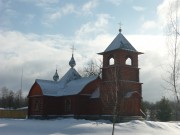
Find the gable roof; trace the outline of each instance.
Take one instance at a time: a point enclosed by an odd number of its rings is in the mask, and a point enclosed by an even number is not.
[[[74,68],[70,68],[67,73],[63,76],[59,82],[47,80],[44,80],[36,79],[36,81],[39,85],[41,88],[43,95],[50,96],[60,96],[75,95],[79,93],[83,90],[86,85],[95,80],[99,77],[98,76],[84,77],[82,78],[79,74]]]
[[[58,92],[59,97],[60,96],[71,95],[75,95],[81,92],[86,85],[95,80],[99,77],[97,76],[93,76],[89,77],[86,77],[79,79],[71,81],[65,86],[63,90]]]
[[[119,33],[111,43],[105,50],[105,51],[102,53],[107,52],[115,50],[120,50],[118,49],[130,51],[137,52],[137,51],[131,44],[122,34],[123,33]]]
[[[78,72],[73,68],[70,68],[65,75],[61,78],[59,82],[63,88],[68,82],[69,82],[73,80],[79,79],[82,78]]]
[[[50,95],[55,95],[60,87],[58,84],[59,83],[54,81],[48,80],[46,80],[36,79],[36,81],[39,85],[42,91],[43,95],[47,95],[45,94]]]

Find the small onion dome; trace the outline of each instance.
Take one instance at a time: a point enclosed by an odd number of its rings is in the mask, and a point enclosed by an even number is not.
[[[59,77],[58,73],[57,72],[57,68],[56,71],[53,77],[54,82],[55,81],[58,81]]]
[[[74,59],[73,54],[72,53],[71,61],[70,59],[69,64],[71,67],[72,69],[76,64],[76,63]]]
[[[119,30],[120,34],[122,31],[122,29],[120,27]]]

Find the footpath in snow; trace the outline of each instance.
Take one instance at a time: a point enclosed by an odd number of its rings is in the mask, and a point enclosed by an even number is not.
[[[84,120],[68,119],[46,120],[32,120],[26,119],[22,120],[16,119],[0,119],[0,135],[101,135],[110,135],[111,133],[112,127],[112,123],[111,123],[107,121],[92,121]],[[162,122],[144,121],[140,121],[137,120],[129,122],[116,124],[115,131],[115,135],[128,135],[130,134],[137,135],[180,135],[180,122]]]

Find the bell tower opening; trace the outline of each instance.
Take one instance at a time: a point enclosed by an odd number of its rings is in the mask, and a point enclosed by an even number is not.
[[[109,65],[114,65],[115,64],[114,59],[113,57],[110,57],[109,61]]]
[[[132,63],[132,59],[129,57],[127,57],[125,63],[126,65],[130,65],[131,67]]]

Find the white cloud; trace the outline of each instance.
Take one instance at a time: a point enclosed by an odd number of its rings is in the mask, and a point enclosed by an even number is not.
[[[143,100],[153,101],[154,102],[158,100],[167,93],[166,90],[164,90],[162,86],[163,86],[165,82],[163,80],[163,75],[165,76],[167,68],[168,57],[167,53],[166,42],[166,38],[165,36],[151,35],[127,35],[126,37],[137,50],[144,53],[145,54],[140,55],[139,58],[139,67],[141,68],[140,73],[140,80],[143,84],[142,86]],[[168,97],[172,96],[170,94],[166,96]],[[151,95],[153,96],[148,96]]]
[[[144,11],[146,9],[144,7],[140,6],[133,6],[133,9],[137,11]]]
[[[62,17],[68,15],[72,14],[73,12],[76,15],[80,15],[78,16],[85,15],[89,15],[91,13],[92,9],[94,9],[98,4],[98,0],[92,0],[90,1],[89,1],[83,5],[82,6],[81,8],[78,8],[77,5],[69,3],[65,5],[64,5],[61,7],[56,9],[50,8],[49,7],[46,17],[44,22],[43,20],[43,24],[47,25],[48,27],[49,25],[49,24],[56,21]]]
[[[46,79],[52,79],[52,77],[55,71],[56,65],[60,65],[59,69],[60,68],[67,69],[68,67],[68,63],[69,60],[71,55],[70,52],[70,46],[69,41],[60,35],[48,36],[50,35],[44,35],[42,36],[34,34],[26,34],[26,35],[19,32],[13,31],[1,31],[0,34],[0,42],[1,46],[0,51],[0,66],[1,64],[0,71],[1,76],[0,79],[0,86],[5,86],[13,90],[17,90],[21,87],[19,87],[20,76],[22,67],[24,68],[24,84],[23,86],[27,93],[28,89],[29,90],[35,79],[39,78]],[[61,74],[66,71],[62,70],[61,69],[60,76]],[[67,64],[59,64],[59,62],[62,63],[67,63]],[[59,49],[62,48],[64,49]]]
[[[91,12],[92,9],[96,7],[98,3],[97,0],[91,0],[89,1],[82,6],[82,11],[87,13]]]
[[[163,38],[159,38],[163,41],[159,42],[161,41],[157,38],[152,38],[152,40],[148,40],[147,38],[145,45],[150,45],[150,47],[146,46],[147,47],[147,51],[145,54],[145,55],[149,55],[146,63],[144,69],[142,69],[144,75],[142,75],[143,80],[145,81],[144,86],[145,89],[150,89],[147,87],[151,85],[152,84],[154,85],[151,87],[152,91],[148,90],[149,91],[149,95],[156,95],[155,97],[151,97],[151,99],[156,98],[160,95],[170,97],[172,93],[167,92],[167,90],[164,90],[162,86],[166,86],[165,85],[163,81],[164,78],[167,77],[166,73],[168,66],[167,68],[168,63],[166,62],[170,62],[168,57],[167,42],[165,39],[165,37]],[[143,25],[142,26],[142,31],[147,31],[151,30],[155,32],[160,30],[162,35],[162,31],[165,32],[166,32],[167,26],[170,21],[170,19],[174,20],[174,15],[176,11],[175,8],[176,10],[177,3],[175,2],[180,2],[180,1],[174,0],[164,0],[157,8],[157,12],[156,10],[157,15],[158,15],[156,20],[152,20],[144,21]],[[180,10],[177,11],[179,11],[178,16],[179,20],[180,18]],[[145,97],[148,99],[150,99],[146,93]],[[153,76],[149,76],[150,71]],[[170,95],[165,95],[168,93]],[[155,46],[156,44],[156,48]]]
[[[74,12],[74,5],[72,4],[69,4],[65,5],[62,9],[62,13],[65,15],[69,14]]]
[[[80,39],[83,38],[87,37],[92,37],[92,35],[90,36],[89,35],[93,33],[97,33],[101,32],[101,33],[105,31],[107,26],[109,22],[110,17],[111,19],[110,15],[106,14],[99,14],[96,16],[96,20],[94,21],[89,22],[81,26],[81,28],[76,32],[76,36],[80,38]]]
[[[142,26],[142,31],[151,30],[156,31],[160,30],[163,31],[167,28],[167,24],[172,21],[171,20],[171,19],[174,20],[175,16],[174,16],[176,11],[176,7],[177,3],[175,2],[179,2],[179,6],[180,4],[180,2],[177,0],[165,0],[157,7],[157,11],[156,12],[158,16],[157,15],[157,19],[153,20],[144,21],[143,25]],[[178,14],[179,22],[180,20],[180,10],[177,11],[179,12]]]
[[[151,20],[149,21],[144,22],[142,26],[143,30],[145,30],[154,29],[158,27],[157,23],[154,21]]]
[[[106,27],[108,25],[110,17],[110,15],[106,14],[98,14],[97,17],[97,21],[95,23],[95,27],[104,29],[104,27]]]
[[[158,6],[157,11],[159,18],[160,25],[164,26],[165,27],[171,20],[172,18],[174,21],[176,11],[178,11],[178,17],[180,22],[180,10],[176,10],[178,4],[180,7],[180,3],[179,0],[164,0],[164,2]]]
[[[56,21],[56,20],[61,18],[63,16],[68,15],[74,12],[75,12],[75,8],[73,4],[67,4],[62,7],[58,9],[54,12],[53,13],[49,13],[49,15],[47,17],[47,21]]]

